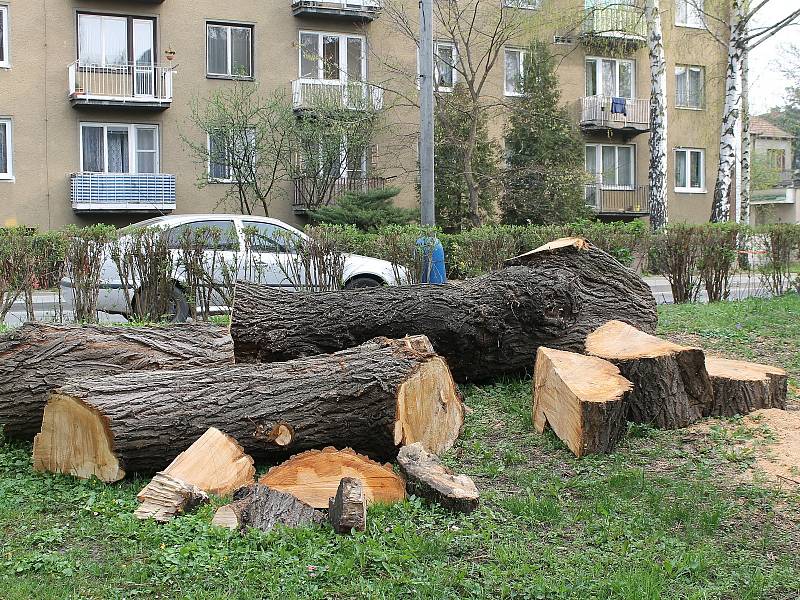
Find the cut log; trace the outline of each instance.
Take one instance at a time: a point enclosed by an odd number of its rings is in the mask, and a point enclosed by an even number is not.
[[[619,319],[651,333],[657,324],[656,304],[649,287],[633,272],[604,252],[577,238],[568,238],[511,260],[505,269],[455,285],[383,286],[334,292],[292,293],[261,285],[239,282],[235,294],[231,328],[237,362],[271,362],[330,352],[357,345],[379,334],[397,338],[409,334],[427,335],[438,353],[446,358],[457,381],[477,381],[530,371],[538,346],[583,352],[586,335],[610,319]]]
[[[341,480],[346,477],[356,478],[362,482],[364,493],[367,503],[391,503],[405,500],[405,483],[401,477],[397,475],[389,464],[383,465],[358,454],[349,448],[337,450],[331,446],[322,450],[312,450],[297,455],[270,470],[260,478],[259,483],[291,494],[312,506],[319,509],[328,508],[330,498],[336,495]]]
[[[638,423],[649,424],[659,428],[670,429],[685,427],[701,418],[713,401],[713,393],[702,349],[683,346],[655,337],[619,321],[610,321],[589,335],[586,342],[586,353],[613,362],[620,370],[623,376],[632,382],[634,387],[628,398],[627,420]]]
[[[319,524],[325,521],[325,514],[315,509],[292,495],[261,485],[255,484],[246,489],[239,499],[228,505],[221,507],[216,511],[212,524],[233,529],[243,530],[247,527],[251,527],[267,532],[279,524],[284,526],[293,528],[308,525]]]
[[[626,431],[626,398],[633,387],[631,382],[624,378],[614,364],[599,358],[540,347],[537,354],[533,390],[533,408],[532,413],[534,428],[542,434],[548,425],[578,458],[587,454],[611,452]]]
[[[136,497],[141,503],[134,513],[135,517],[142,520],[152,518],[159,522],[167,522],[179,515],[190,510],[196,506],[209,500],[208,495],[196,486],[171,476],[163,472],[158,472],[151,481]]]
[[[120,480],[126,472],[153,472],[163,469],[180,450],[186,448],[211,425],[233,436],[256,461],[329,445],[350,446],[378,458],[392,459],[400,446],[418,441],[437,453],[452,447],[463,425],[463,404],[444,360],[411,341],[380,338],[343,352],[284,363],[175,371],[134,372],[113,376],[98,376],[71,381],[52,394],[45,411],[42,430],[34,442],[34,468],[88,477],[94,475],[105,482]]]
[[[757,410],[771,408],[786,409],[788,376],[785,370],[767,365],[715,357],[706,357],[706,365],[714,391],[714,400],[706,416],[724,416],[745,415]]]
[[[4,426],[5,435],[14,438],[29,440],[40,430],[48,393],[62,385],[67,378],[104,373],[117,373],[134,370],[155,370],[219,366],[233,363],[233,345],[227,329],[219,326],[182,324],[166,327],[142,327],[49,325],[40,323],[27,323],[0,336],[0,426]]]
[[[329,507],[328,518],[335,532],[341,534],[348,534],[354,531],[364,531],[366,527],[366,499],[364,492],[363,485],[359,479],[346,477],[341,480],[335,497],[329,499]]]
[[[419,497],[434,501],[449,510],[469,514],[477,508],[479,500],[479,493],[472,479],[466,475],[461,474],[456,475],[441,463],[438,457],[429,453],[419,444],[413,444],[400,449],[397,459],[401,472],[405,475],[407,486],[410,492]]]
[[[223,527],[235,530],[240,530],[246,527],[244,520],[244,511],[250,502],[250,497],[243,498],[226,505],[221,506],[216,510],[212,519],[212,525]]]

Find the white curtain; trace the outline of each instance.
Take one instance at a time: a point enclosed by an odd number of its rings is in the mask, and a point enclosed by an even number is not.
[[[7,123],[0,123],[0,173],[5,174],[9,173],[8,162],[8,153],[7,144],[8,136]]]
[[[108,154],[108,173],[129,173],[128,129],[120,130],[109,129],[107,134]]]
[[[228,75],[227,46],[228,28],[221,26],[208,26],[208,38],[207,42],[208,50],[208,64],[207,69],[209,74]]]
[[[248,77],[252,75],[251,62],[251,32],[250,28],[231,28],[232,68],[232,75],[244,76]]]
[[[675,185],[679,188],[687,188],[686,167],[686,151],[677,151],[675,154],[675,163],[676,167],[675,176]]]
[[[102,127],[87,126],[82,128],[82,147],[83,157],[82,172],[101,172],[105,171],[104,164],[104,135]]]
[[[676,73],[676,104],[679,106],[688,106],[689,100],[687,69],[684,67],[676,67],[675,71]]]

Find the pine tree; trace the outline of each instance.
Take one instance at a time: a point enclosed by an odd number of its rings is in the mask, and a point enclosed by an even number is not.
[[[342,225],[354,225],[359,229],[370,232],[378,230],[388,225],[403,225],[413,222],[417,216],[417,210],[398,207],[393,205],[393,198],[397,196],[401,190],[395,186],[364,192],[347,192],[340,197],[335,204],[322,207],[310,213],[310,219],[314,224],[319,223]]]
[[[501,202],[504,224],[550,224],[576,221],[589,215],[584,198],[584,184],[586,180],[583,142],[566,108],[560,105],[560,94],[554,59],[545,43],[535,40],[528,49],[523,76],[520,83],[522,95],[512,106],[505,138],[508,167],[505,190]]]

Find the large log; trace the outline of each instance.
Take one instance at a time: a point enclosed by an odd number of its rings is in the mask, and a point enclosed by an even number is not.
[[[311,357],[292,362],[177,371],[132,372],[120,375],[84,378],[69,382],[52,394],[45,410],[42,428],[34,443],[34,465],[37,469],[117,481],[127,472],[158,471],[211,426],[233,436],[256,461],[328,445],[351,446],[378,458],[393,458],[400,446],[419,441],[432,451],[443,452],[455,442],[463,424],[463,405],[444,359],[429,351],[430,345],[424,340],[392,340],[380,338],[336,354]]]
[[[702,349],[683,346],[655,337],[619,321],[610,321],[589,335],[586,342],[586,353],[607,360],[617,365],[623,376],[632,382],[634,387],[628,398],[627,420],[647,424],[666,429],[686,427],[706,414],[713,401],[713,393]]]
[[[648,286],[635,274],[606,253],[579,239],[568,238],[511,260],[507,268],[454,285],[425,285],[365,288],[335,292],[291,293],[257,284],[237,282],[231,328],[237,362],[256,361],[270,362],[341,350],[379,335],[399,337],[409,334],[425,334],[431,341],[437,352],[446,358],[457,381],[475,381],[530,371],[538,346],[582,352],[586,335],[610,319],[618,319],[652,333],[657,323],[656,303]]]
[[[0,424],[8,437],[30,440],[40,429],[48,393],[62,385],[68,377],[84,376],[103,373],[116,373],[134,370],[156,370],[220,366],[233,363],[233,346],[227,328],[210,325],[177,325],[166,327],[140,327],[51,325],[39,323],[27,323],[0,336]]]
[[[593,453],[610,453],[626,432],[626,399],[632,388],[631,382],[624,378],[615,365],[603,359],[540,347],[537,354],[533,391],[533,406],[532,413],[534,428],[541,433],[548,425],[577,457]]]
[[[788,376],[785,370],[763,364],[713,357],[706,357],[706,367],[710,377],[714,392],[714,400],[706,416],[724,416],[745,415],[760,409],[777,408],[786,409]]]

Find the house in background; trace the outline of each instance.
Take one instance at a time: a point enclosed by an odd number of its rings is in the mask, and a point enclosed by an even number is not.
[[[781,222],[788,223],[800,223],[800,172],[792,169],[792,164],[794,145],[797,141],[796,137],[772,124],[762,117],[756,116],[751,119],[752,153],[754,161],[761,160],[772,173],[777,173],[778,180],[774,187],[768,189],[752,191],[750,224],[756,225]]]

